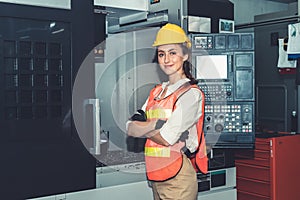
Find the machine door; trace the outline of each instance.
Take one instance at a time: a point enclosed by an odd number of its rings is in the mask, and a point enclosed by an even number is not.
[[[3,17],[0,20],[0,40],[1,50],[0,54],[1,74],[1,82],[0,87],[1,97],[1,113],[0,117],[1,121],[0,126],[1,126],[2,138],[9,140],[29,140],[33,138],[36,140],[47,140],[57,138],[63,136],[62,131],[63,126],[70,127],[65,118],[70,108],[70,75],[71,71],[70,58],[70,25],[62,22],[23,19]]]
[[[75,144],[71,139],[71,38],[70,23],[36,19],[24,19],[12,17],[0,17],[0,125],[1,135],[0,156],[1,160],[0,171],[0,196],[5,199],[22,199],[88,188],[92,187],[94,173],[91,167],[87,170],[88,166],[94,166],[90,159]],[[87,175],[89,173],[93,176]]]

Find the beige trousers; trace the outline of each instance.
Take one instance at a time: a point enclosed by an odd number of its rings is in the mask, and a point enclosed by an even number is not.
[[[160,182],[152,182],[152,188],[153,192],[154,200],[197,200],[198,186],[196,174],[196,173],[191,163],[190,159],[185,156],[187,155],[183,155],[183,162],[182,167],[178,174],[174,177],[168,180]]]

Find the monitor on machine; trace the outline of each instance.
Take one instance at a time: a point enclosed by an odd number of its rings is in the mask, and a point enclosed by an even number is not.
[[[227,79],[228,77],[227,70],[227,66],[228,60],[227,55],[199,55],[197,56],[196,57],[196,78],[199,79],[206,80],[204,79],[214,80]]]

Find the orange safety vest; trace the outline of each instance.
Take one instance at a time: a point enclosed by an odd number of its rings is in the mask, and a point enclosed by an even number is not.
[[[147,176],[149,180],[158,181],[163,181],[173,177],[178,173],[181,168],[182,164],[182,155],[181,148],[178,143],[168,147],[154,143],[151,139],[147,139],[145,146],[145,156],[146,168]],[[197,88],[201,92],[202,100],[201,106],[204,113],[204,93],[195,85],[191,85],[188,83],[184,84],[172,94],[162,99],[156,99],[156,98],[162,90],[162,86],[160,84],[151,90],[147,105],[146,110],[147,119],[157,119],[166,120],[170,117],[172,113],[175,108],[175,104],[178,98],[187,91],[192,88]],[[208,169],[208,160],[206,150],[206,146],[205,139],[203,131],[203,124],[204,114],[202,114],[199,119],[196,126],[197,127],[198,141],[199,145],[195,155],[191,160],[194,167],[196,171],[200,171],[203,173],[207,173]]]

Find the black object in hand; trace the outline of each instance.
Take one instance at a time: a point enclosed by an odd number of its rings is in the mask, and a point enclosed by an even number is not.
[[[189,130],[188,132],[187,130],[183,132],[178,140],[179,143],[179,141],[183,142],[186,142],[187,138],[188,140],[189,134]],[[182,147],[181,151],[185,153],[184,154],[189,158],[193,156],[191,155],[193,155],[190,151],[186,146],[186,145],[183,147]]]
[[[145,112],[142,110],[141,109],[137,110],[137,112],[132,116],[131,116],[130,120],[135,121],[146,121],[147,119]]]
[[[131,136],[127,136],[126,140],[127,148],[128,151],[131,152],[139,153],[143,151],[144,149],[144,145],[146,141],[146,138],[138,138]],[[129,120],[134,121],[146,121],[147,119],[145,112],[143,110],[139,109],[135,114],[131,116]]]
[[[156,123],[155,129],[159,129],[164,125],[166,121],[165,120],[161,120],[159,119]]]
[[[186,130],[186,131],[182,133],[178,141],[180,141],[184,142],[188,139],[189,135],[189,131]]]

